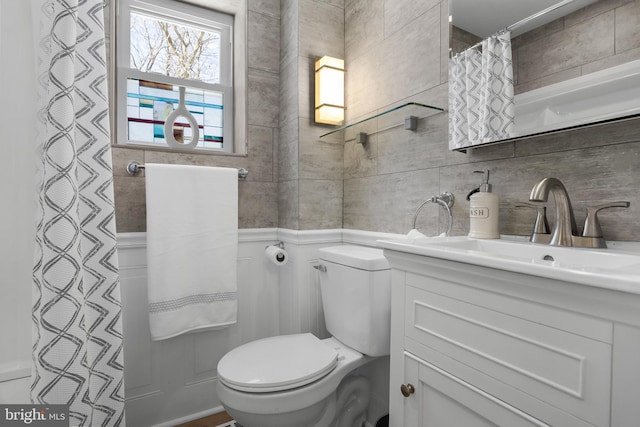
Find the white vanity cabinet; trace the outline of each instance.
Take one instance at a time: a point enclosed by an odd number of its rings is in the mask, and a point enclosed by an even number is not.
[[[555,426],[562,427],[584,426],[617,427],[640,425],[640,295],[610,290],[385,249],[385,254],[392,267],[392,299],[390,425],[397,427]]]

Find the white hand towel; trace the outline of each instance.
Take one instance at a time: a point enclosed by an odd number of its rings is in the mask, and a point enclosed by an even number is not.
[[[147,247],[148,277],[148,307],[152,340],[167,339],[186,332],[228,325],[236,323],[237,307],[238,188],[238,175],[236,169],[178,165],[146,164]]]
[[[427,236],[420,232],[416,229],[413,229],[408,232],[407,237],[414,239],[427,238]]]

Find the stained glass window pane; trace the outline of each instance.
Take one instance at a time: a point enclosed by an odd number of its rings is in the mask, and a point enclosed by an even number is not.
[[[127,86],[128,90],[127,101],[128,140],[133,141],[166,145],[164,130],[166,118],[177,108],[179,101],[179,86],[129,78]],[[199,128],[199,141],[196,147],[223,149],[223,98],[222,93],[190,87],[185,87],[185,105],[190,114],[195,118]],[[183,117],[179,116],[174,123],[174,137],[179,141],[183,139],[188,142],[193,134],[189,122]]]

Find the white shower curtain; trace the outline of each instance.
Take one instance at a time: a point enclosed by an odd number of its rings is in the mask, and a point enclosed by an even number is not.
[[[36,233],[33,291],[33,361],[31,396],[33,404],[68,404],[70,426],[125,426],[121,307],[116,244],[107,90],[103,5],[102,0],[33,0],[32,7],[38,42],[40,122],[37,144],[39,158]]]
[[[513,136],[515,113],[511,43],[509,31],[485,39],[482,44],[482,53],[473,47],[451,58],[449,69],[449,92],[450,108],[449,115],[450,149],[458,149]]]

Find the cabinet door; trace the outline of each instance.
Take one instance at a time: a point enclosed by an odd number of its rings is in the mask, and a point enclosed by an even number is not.
[[[405,350],[508,403],[551,424],[546,409],[542,413],[538,401],[559,409],[594,425],[604,427],[609,426],[611,378],[612,324],[606,321],[548,307],[535,303],[469,289],[466,293],[456,291],[456,284],[426,277],[410,277],[406,279],[421,287],[407,286],[405,294]],[[436,357],[442,354],[460,363],[453,366],[445,365]],[[530,400],[518,393],[522,392],[536,400]],[[502,305],[495,304],[495,299],[501,299]]]
[[[513,427],[548,426],[548,425],[505,403],[427,362],[405,352],[405,371],[408,375],[405,379],[405,384],[411,384],[415,391],[404,399],[404,427],[441,427],[464,426],[482,427],[497,426]],[[400,383],[395,391],[400,394]]]

